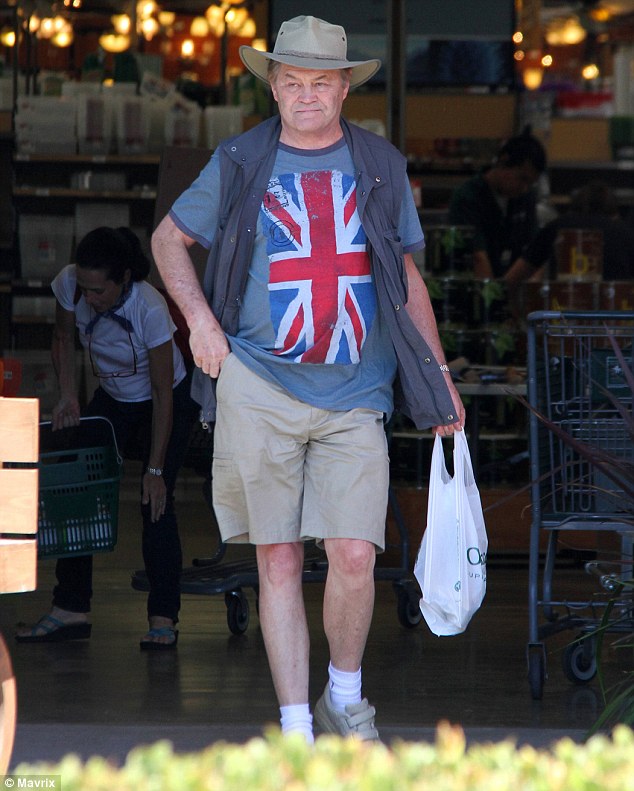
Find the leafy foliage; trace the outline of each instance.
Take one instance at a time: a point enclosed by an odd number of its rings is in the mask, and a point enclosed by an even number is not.
[[[120,770],[102,758],[93,758],[84,763],[70,754],[57,765],[21,765],[14,770],[16,775],[60,775],[64,791],[229,791],[492,791],[627,791],[634,776],[634,732],[625,726],[618,726],[611,736],[597,735],[581,746],[566,737],[547,749],[538,749],[528,746],[517,747],[512,740],[467,746],[464,731],[442,722],[438,728],[435,744],[398,742],[390,748],[382,744],[329,736],[319,737],[313,747],[309,747],[301,736],[282,736],[278,729],[271,729],[264,738],[254,739],[243,745],[218,743],[198,754],[175,754],[169,741],[133,750]]]

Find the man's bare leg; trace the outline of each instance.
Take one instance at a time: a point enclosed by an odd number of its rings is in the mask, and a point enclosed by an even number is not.
[[[329,563],[329,568],[324,599],[324,627],[329,642],[331,662],[328,669],[329,681],[315,708],[315,719],[322,732],[356,737],[365,740],[379,740],[379,735],[374,724],[375,710],[361,695],[362,682],[361,673],[361,664],[373,613],[375,548],[370,542],[357,539],[332,539],[325,542]]]
[[[323,613],[324,629],[329,643],[331,663],[337,669],[348,672],[355,672],[360,668],[373,613],[375,592],[374,571],[376,552],[374,545],[367,541],[356,539],[328,539],[324,542],[328,560],[328,573],[324,597]]]
[[[280,707],[282,730],[286,732],[298,731],[304,734],[308,741],[312,742],[312,718],[308,705],[309,685],[309,636],[303,598],[302,579],[304,548],[302,542],[271,545],[258,545],[256,550],[259,576],[259,616],[274,686]]]

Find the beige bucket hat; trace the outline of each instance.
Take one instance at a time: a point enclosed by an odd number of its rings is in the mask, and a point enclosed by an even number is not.
[[[377,59],[365,61],[347,61],[347,38],[344,28],[338,25],[334,25],[315,17],[302,15],[291,19],[282,23],[272,53],[260,51],[245,45],[240,47],[239,54],[244,64],[254,75],[268,84],[268,61],[272,60],[296,67],[317,70],[351,69],[350,88],[358,87],[372,77],[380,69],[381,61]]]

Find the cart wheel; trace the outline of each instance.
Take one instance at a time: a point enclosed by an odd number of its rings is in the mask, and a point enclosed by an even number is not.
[[[577,638],[577,640],[565,648],[562,657],[562,665],[565,676],[572,682],[578,684],[585,684],[591,681],[595,676],[597,672],[597,664],[596,660],[594,640],[589,637],[583,637],[583,639]]]
[[[528,678],[531,694],[533,700],[541,700],[543,695],[543,689],[545,678],[545,660],[543,654],[536,652],[529,652],[528,659]]]
[[[249,622],[249,602],[240,589],[225,594],[225,601],[227,609],[227,621],[229,630],[234,634],[239,635],[243,634],[247,630]]]
[[[419,606],[418,599],[412,596],[405,586],[397,591],[397,613],[399,621],[405,628],[415,628],[421,622],[422,614]]]

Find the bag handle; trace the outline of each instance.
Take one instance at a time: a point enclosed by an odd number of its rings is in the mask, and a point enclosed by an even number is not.
[[[466,435],[464,430],[454,432],[454,476],[460,471],[463,476],[465,485],[469,486],[475,484],[475,478]]]
[[[112,434],[112,439],[119,467],[123,464],[123,459],[120,453],[119,449],[113,424],[109,419],[104,416],[95,415],[97,416],[86,416],[80,418],[80,425],[89,421],[103,421],[108,424],[109,427]],[[42,427],[48,427],[52,426],[52,421],[40,421],[39,426]]]
[[[432,452],[430,477],[435,475],[436,479],[446,484],[451,478],[446,466],[443,443],[441,435],[436,433]]]

